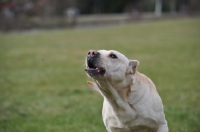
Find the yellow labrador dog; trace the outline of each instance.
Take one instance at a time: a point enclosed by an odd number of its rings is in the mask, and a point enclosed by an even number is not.
[[[88,76],[93,78],[94,82],[89,81],[88,83],[89,87],[95,91],[103,96],[104,100],[102,113],[103,117],[103,121],[106,127],[109,132],[168,132],[168,127],[167,123],[163,109],[162,101],[156,90],[154,83],[147,77],[137,71],[137,67],[139,63],[137,60],[131,60],[127,59],[124,55],[116,51],[112,50],[106,51],[108,50],[90,50],[87,55],[86,60],[86,67],[85,71],[87,72]]]

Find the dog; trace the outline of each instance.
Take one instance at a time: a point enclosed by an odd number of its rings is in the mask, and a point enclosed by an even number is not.
[[[137,71],[137,66],[139,65],[139,61],[135,60],[129,60],[126,56],[119,52],[114,50],[89,50],[85,60],[86,66],[86,72],[89,77],[93,78],[94,82],[90,81],[87,82],[89,87],[91,88],[96,92],[103,96],[104,99],[102,113],[104,124],[108,132],[168,132],[168,127],[163,108],[162,100],[156,90],[154,83],[146,76]]]

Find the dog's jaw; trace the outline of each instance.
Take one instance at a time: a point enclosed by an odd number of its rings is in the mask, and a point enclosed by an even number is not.
[[[84,70],[87,72],[88,76],[93,77],[91,78],[96,78],[100,77],[104,75],[106,71],[105,69],[100,67],[92,68],[91,68],[87,66],[88,67]]]

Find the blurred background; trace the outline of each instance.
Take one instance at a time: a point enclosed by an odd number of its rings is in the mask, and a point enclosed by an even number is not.
[[[93,92],[87,85],[88,80],[93,81],[85,74],[85,60],[88,50],[93,49],[100,50],[98,49],[116,50],[127,56],[127,58],[139,60],[138,71],[146,75],[153,80],[163,101],[166,118],[168,122],[170,132],[200,132],[200,45],[200,0],[0,0],[0,132],[106,132],[101,113],[103,98],[99,95]]]
[[[164,18],[175,17],[183,17],[190,16],[199,15],[200,9],[200,0],[116,0],[118,1],[112,0],[0,0],[0,30],[6,31],[8,30],[39,29],[51,29],[67,27],[88,26],[100,25],[121,23],[126,22],[134,21],[149,20],[154,19],[160,17]]]

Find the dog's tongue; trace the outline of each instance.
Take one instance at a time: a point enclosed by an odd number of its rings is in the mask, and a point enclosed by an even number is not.
[[[99,74],[100,70],[99,67],[98,69],[97,67],[96,70]]]

